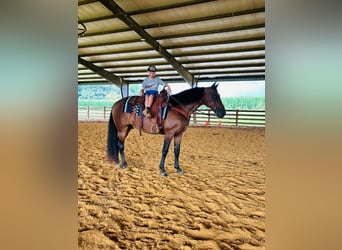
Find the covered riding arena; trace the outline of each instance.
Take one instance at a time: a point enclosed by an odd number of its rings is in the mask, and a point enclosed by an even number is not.
[[[158,168],[164,137],[160,135],[142,134],[135,128],[130,132],[125,143],[125,152],[129,170],[124,170],[106,162],[106,148],[108,120],[97,121],[78,120],[78,177],[79,249],[265,249],[265,127],[218,126],[190,125],[184,133],[180,153],[180,165],[184,171],[184,175],[177,174],[173,166],[173,144],[171,146],[164,165],[170,176],[161,178]],[[104,0],[98,1],[78,0],[79,18],[79,84],[114,84],[121,88],[123,97],[129,95],[129,85],[140,83],[145,76],[146,65],[153,64],[157,66],[159,76],[169,83],[175,84],[185,82],[191,87],[199,87],[201,82],[216,81],[253,81],[265,79],[265,1],[227,1],[118,1]]]

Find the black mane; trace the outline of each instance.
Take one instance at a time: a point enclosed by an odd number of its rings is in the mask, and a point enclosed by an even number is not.
[[[169,98],[169,103],[174,106],[177,106],[181,104],[184,105],[190,104],[198,101],[203,97],[204,93],[204,88],[202,87],[196,87],[198,88],[194,88],[183,91],[177,94],[171,96],[171,98]]]

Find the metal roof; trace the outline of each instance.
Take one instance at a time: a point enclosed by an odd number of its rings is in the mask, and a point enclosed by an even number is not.
[[[198,81],[265,80],[265,0],[182,0],[114,0],[78,0],[79,29],[78,48],[78,84],[112,83],[119,85],[125,82],[130,83],[140,83],[147,75],[147,65],[157,65],[157,75],[167,82],[187,82],[191,85]]]

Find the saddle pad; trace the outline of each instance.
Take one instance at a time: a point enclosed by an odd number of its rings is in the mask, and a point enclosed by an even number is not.
[[[131,97],[128,97],[126,101],[124,106],[124,110],[122,110],[126,113],[131,113],[132,111],[132,103],[130,103],[130,101]]]
[[[135,112],[136,117],[137,116],[140,116],[140,114],[142,111],[142,105],[137,104],[133,104],[131,101],[131,98],[133,97],[128,97],[126,101],[125,100],[124,110],[122,110],[126,113],[130,113]],[[164,119],[166,118],[168,109],[168,106],[165,106],[161,108],[161,119],[165,120]]]
[[[166,119],[168,108],[168,106],[164,106],[163,108],[162,106],[161,115],[162,120]]]

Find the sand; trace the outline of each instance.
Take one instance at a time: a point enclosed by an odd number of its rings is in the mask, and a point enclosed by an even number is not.
[[[265,249],[265,130],[261,128],[225,128],[189,127],[183,136],[180,157],[180,165],[184,171],[184,176],[178,175],[173,167],[173,143],[171,146],[165,164],[169,177],[160,177],[158,168],[164,136],[144,134],[140,137],[137,129],[131,131],[126,141],[125,149],[129,172],[106,162],[106,147],[107,123],[96,122],[90,123],[80,122],[78,126],[78,149],[79,153],[78,176],[79,248],[86,249]]]

